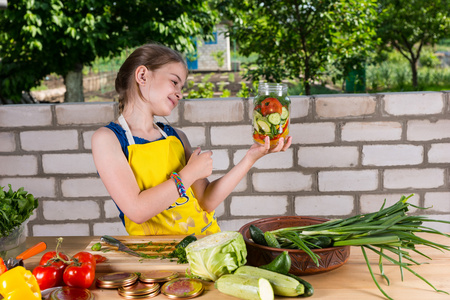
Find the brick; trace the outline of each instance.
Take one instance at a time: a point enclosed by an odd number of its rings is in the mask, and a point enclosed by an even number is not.
[[[42,155],[42,161],[44,172],[47,174],[83,174],[96,173],[96,170],[91,153],[78,153],[76,154],[46,154]]]
[[[212,151],[213,153],[212,157],[213,161],[213,170],[226,170],[229,168],[230,164],[230,159],[228,154],[228,150],[214,150]]]
[[[404,115],[420,115],[439,114],[443,112],[444,104],[442,93],[438,92],[410,92],[406,93],[390,93],[384,94],[384,108],[386,112],[391,115],[399,116]]]
[[[347,117],[366,116],[374,114],[376,109],[376,99],[372,96],[350,95],[341,96],[331,95],[321,95],[316,97],[316,113],[318,117],[323,118],[336,118]]]
[[[416,169],[407,168],[409,169],[389,169],[384,171],[383,187],[390,189],[404,189],[408,188],[415,189],[432,188],[436,188],[440,187],[444,185],[445,169],[432,168]]]
[[[289,148],[284,152],[272,153],[264,156],[257,161],[253,166],[254,168],[259,169],[287,169],[293,167],[293,149]],[[243,150],[237,150],[234,154],[233,160],[233,164],[236,165],[240,162],[247,152],[249,150],[247,149]]]
[[[108,200],[104,202],[104,208],[105,218],[115,218],[119,217],[119,211],[113,200]]]
[[[234,189],[233,192],[242,192],[246,190],[247,190],[247,177],[244,177],[238,184]],[[220,173],[213,173],[212,175],[208,177],[208,180],[211,182],[225,175],[226,174]]]
[[[27,131],[19,133],[20,139],[22,149],[26,151],[48,151],[69,150],[73,150],[78,149],[78,132],[75,130],[47,130],[43,131]]]
[[[0,152],[11,152],[15,151],[16,147],[15,139],[15,135],[13,133],[7,132],[0,132]]]
[[[415,165],[419,164],[423,162],[424,155],[424,151],[423,146],[405,145],[364,145],[362,151],[362,164],[366,166],[388,166],[411,165]]]
[[[307,168],[320,167],[355,167],[358,163],[359,155],[357,147],[347,147],[300,147],[298,153],[298,164],[303,167]]]
[[[450,192],[427,192],[424,196],[424,207],[429,208],[427,211],[428,212],[446,213],[450,213]]]
[[[222,220],[218,220],[218,223],[222,231],[237,231],[243,226],[259,218],[254,218],[250,219],[246,218],[247,219],[236,219]]]
[[[435,122],[432,122],[428,120],[414,120],[407,123],[407,139],[410,141],[423,141],[438,140],[450,138],[450,120],[439,120]]]
[[[333,191],[370,191],[378,189],[378,172],[375,170],[367,170],[349,171],[345,170],[343,171],[319,171],[318,176],[319,190],[320,192]]]
[[[184,117],[187,121],[195,123],[212,123],[223,122],[227,123],[241,121],[244,119],[244,106],[242,100],[227,100],[223,101],[211,100],[206,100],[202,99],[200,100],[186,100],[184,103]]]
[[[66,103],[58,104],[55,108],[57,124],[62,125],[72,125],[103,124],[107,124],[115,119],[115,112],[118,104],[115,102],[107,102],[105,103]]]
[[[301,216],[322,216],[343,215],[347,215],[353,212],[354,204],[354,200],[353,196],[339,195],[335,196],[307,196],[295,197],[295,214]]]
[[[341,133],[341,139],[344,141],[393,141],[400,140],[402,135],[402,126],[400,122],[348,122],[342,126]]]
[[[85,223],[58,223],[56,224],[34,225],[32,227],[33,232],[33,236],[54,236],[58,237],[63,236],[90,236],[89,225]]]
[[[32,177],[4,177],[0,179],[0,186],[6,186],[10,183],[14,191],[21,187],[24,187],[24,190],[30,192],[33,196],[38,198],[42,197],[51,198],[55,197],[56,193],[55,188],[55,178],[51,177],[46,178]]]
[[[225,213],[225,203],[223,202],[221,203],[220,203],[218,207],[215,209],[215,213],[217,219],[218,218],[224,215]]]
[[[259,216],[264,215],[268,216],[277,215],[284,215],[287,211],[287,205],[288,205],[286,196],[233,196],[231,200],[230,209],[231,215],[236,216]]]
[[[431,163],[450,163],[450,143],[442,143],[440,144],[432,144],[428,152],[428,162]]]
[[[163,124],[168,124],[173,125],[179,122],[180,115],[179,113],[180,109],[180,105],[178,105],[175,109],[174,108],[169,116],[155,116],[155,121],[165,123]]]
[[[388,193],[390,194],[377,194],[361,195],[359,201],[360,209],[360,213],[370,213],[375,212],[380,210],[382,206],[385,198],[386,200],[385,208],[390,206],[394,204],[400,200],[402,196],[406,196],[406,197],[410,195],[410,193],[404,194]],[[415,195],[408,199],[408,203],[414,204],[415,205],[419,205],[419,201],[420,199],[419,195]],[[411,206],[410,205],[409,210],[412,213],[418,210]]]
[[[93,235],[96,236],[110,235],[111,236],[127,236],[128,234],[123,224],[119,221],[120,222],[107,222],[95,223],[93,226]]]
[[[253,185],[256,191],[261,192],[281,192],[310,191],[312,188],[312,176],[303,174],[300,172],[284,172],[281,174],[278,172],[267,172],[263,173],[254,173],[252,177],[253,181]]]
[[[249,149],[253,143],[252,130],[252,125],[237,125],[235,126],[212,126],[210,135],[211,137],[211,144],[214,146],[220,146],[227,145],[225,146],[236,145],[249,145]]]
[[[38,164],[37,157],[33,155],[11,155],[9,156],[0,156],[0,176],[13,176],[17,175],[22,176],[37,175],[38,169]]]
[[[291,123],[289,135],[292,136],[292,144],[324,144],[331,143],[335,142],[336,136],[335,132],[336,128],[335,124],[330,122],[324,122],[322,123],[305,123],[295,124]]]
[[[52,124],[52,118],[51,105],[40,104],[38,105],[34,104],[26,105],[0,105],[0,127],[27,127],[48,126]]]
[[[100,209],[98,204],[94,201],[88,200],[84,201],[82,200],[60,201],[51,201],[47,200],[42,202],[44,219],[53,221],[64,220],[89,220],[96,219],[100,217]]]
[[[435,222],[426,222],[425,225],[426,226],[444,233],[446,233],[450,232],[450,224]],[[426,216],[430,219],[442,220],[445,221],[450,222],[450,214],[439,214],[433,215],[435,214],[430,214]]]
[[[92,135],[93,135],[95,131],[87,131],[82,133],[83,144],[83,148],[87,150],[91,150],[92,149],[91,144]]]
[[[61,190],[64,197],[105,197],[109,196],[109,194],[99,177],[89,177],[87,178],[63,179],[61,182]]]
[[[184,127],[180,128],[185,134],[187,137],[190,143],[193,148],[204,146],[206,145],[206,136],[205,127],[198,127],[193,126],[189,127]]]

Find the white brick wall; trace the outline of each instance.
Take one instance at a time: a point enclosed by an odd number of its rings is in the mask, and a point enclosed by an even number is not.
[[[359,213],[368,213],[379,209],[386,198],[389,206],[403,195],[415,194],[408,202],[423,207],[432,207],[427,210],[411,209],[411,213],[428,215],[434,219],[450,220],[450,174],[448,166],[450,162],[450,114],[447,102],[450,94],[441,92],[373,94],[356,95],[300,96],[292,97],[290,133],[294,143],[286,152],[268,155],[259,160],[226,200],[216,210],[222,230],[237,230],[243,225],[255,219],[277,215],[303,215],[329,218],[346,217]],[[22,186],[38,198],[40,205],[28,224],[28,234],[38,236],[96,235],[107,234],[117,235],[126,233],[118,217],[118,211],[98,176],[92,159],[90,138],[95,130],[118,117],[116,102],[100,103],[9,105],[0,106],[0,186],[6,186],[9,182],[16,189]],[[227,172],[242,159],[252,143],[251,100],[231,99],[203,99],[182,101],[173,114],[165,119],[174,126],[183,130],[190,139],[192,146],[213,151],[214,169],[210,180],[215,180]],[[450,232],[450,225],[432,223],[431,227]]]

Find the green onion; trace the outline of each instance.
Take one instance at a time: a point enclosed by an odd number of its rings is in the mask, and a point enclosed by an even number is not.
[[[381,287],[377,281],[370,266],[365,249],[370,250],[379,255],[379,267],[382,276],[389,285],[389,279],[385,274],[383,268],[383,258],[399,267],[402,281],[403,279],[403,270],[407,270],[433,288],[436,292],[449,293],[437,289],[429,282],[411,269],[410,265],[421,265],[417,261],[413,260],[408,251],[412,251],[430,260],[432,259],[416,249],[416,245],[422,245],[443,251],[450,251],[450,246],[433,242],[417,236],[416,232],[436,234],[446,237],[450,236],[437,230],[423,225],[426,222],[450,223],[449,221],[430,219],[425,216],[411,216],[407,214],[410,206],[419,209],[428,209],[413,205],[407,202],[413,195],[407,197],[402,196],[400,200],[391,206],[385,207],[386,201],[385,199],[379,211],[371,213],[358,215],[344,219],[331,220],[318,224],[277,229],[269,232],[279,241],[282,248],[289,249],[300,249],[305,251],[318,267],[320,257],[309,248],[316,236],[325,236],[333,239],[333,246],[360,246],[370,273],[374,282],[382,294],[391,299]],[[394,257],[389,256],[388,253]]]

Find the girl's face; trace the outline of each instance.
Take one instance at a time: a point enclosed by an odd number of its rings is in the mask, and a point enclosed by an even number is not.
[[[140,86],[142,94],[151,106],[151,108],[153,115],[165,116],[169,115],[174,108],[178,105],[178,103],[182,98],[182,88],[187,77],[187,72],[183,64],[179,63],[170,63],[156,70],[147,70],[145,77],[146,84]]]

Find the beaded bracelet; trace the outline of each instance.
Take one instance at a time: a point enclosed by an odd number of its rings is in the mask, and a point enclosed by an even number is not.
[[[179,175],[175,172],[173,172],[170,176],[170,178],[172,178],[175,180],[176,186],[178,190],[178,192],[181,198],[182,197],[187,198],[186,191],[186,190],[183,184]]]

